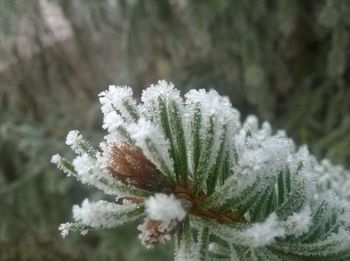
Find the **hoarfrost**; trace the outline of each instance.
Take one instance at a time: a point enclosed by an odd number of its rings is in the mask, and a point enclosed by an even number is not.
[[[263,222],[252,225],[252,227],[242,232],[242,234],[246,239],[249,245],[253,247],[259,247],[263,246],[268,245],[274,242],[276,237],[284,237],[286,233],[286,232],[281,223],[278,219],[277,214],[273,213]]]
[[[66,139],[66,144],[73,147],[73,150],[76,146],[77,148],[78,143],[82,140],[82,136],[80,134],[78,130],[72,130],[68,132]]]
[[[240,126],[239,117],[239,112],[233,108],[228,98],[221,96],[214,90],[207,92],[203,89],[198,90],[191,90],[185,94],[185,110],[186,108],[185,117],[185,121],[187,125],[186,132],[186,140],[191,143],[191,121],[196,109],[199,108],[201,117],[200,130],[200,140],[202,143],[207,139],[213,139],[212,144],[210,147],[210,157],[208,166],[208,170],[215,163],[220,147],[223,142],[229,145],[232,137],[238,130]],[[192,162],[193,156],[189,150],[190,163]]]
[[[179,223],[175,220],[161,220],[159,221],[148,218],[146,218],[144,222],[137,227],[138,229],[141,233],[139,234],[139,238],[142,244],[147,248],[152,248],[156,245],[158,244],[162,244],[170,240],[172,235],[175,231]]]
[[[179,105],[181,104],[182,106],[183,101],[181,97],[180,96],[180,91],[175,88],[173,84],[164,80],[160,80],[157,84],[153,84],[149,87],[147,89],[143,90],[141,100],[143,102],[142,109],[145,116],[145,117],[149,118],[157,112],[156,110],[157,110],[154,106],[154,102],[159,98],[157,97],[162,97],[167,100],[171,100],[175,102],[175,103]],[[158,117],[151,117],[155,119]]]
[[[154,163],[158,169],[166,173],[169,171],[174,174],[173,161],[169,154],[170,146],[169,141],[165,138],[164,134],[160,128],[155,124],[149,121],[144,118],[140,118],[137,123],[131,124],[127,127],[131,137],[136,141],[136,145],[141,148],[146,157]],[[164,160],[165,166],[167,169],[166,171],[160,160]]]
[[[79,205],[73,205],[73,217],[75,221],[85,225],[89,227],[96,228],[110,228],[116,226],[121,225],[132,220],[133,218],[127,215],[138,207],[135,205],[122,205],[114,203],[101,200],[96,202],[91,202],[87,199],[85,199],[80,207]]]
[[[61,157],[59,154],[54,154],[51,158],[50,162],[57,165],[60,161]]]
[[[182,205],[180,200],[176,199],[173,194],[167,195],[162,193],[158,193],[149,198],[145,201],[146,211],[151,219],[158,220],[164,220],[162,221],[176,219],[181,222],[186,216],[186,213]]]
[[[111,85],[108,90],[104,91],[99,94],[102,113],[103,111],[104,117],[105,127],[112,127],[107,123],[110,123],[111,118],[116,118],[115,114],[121,115],[125,121],[131,122],[135,120],[135,112],[137,115],[136,106],[136,101],[132,97],[133,93],[131,88],[127,86],[119,86]]]
[[[124,121],[120,115],[116,112],[114,111],[113,111],[106,113],[104,116],[103,123],[102,127],[110,132],[116,131],[118,127],[122,125],[124,122]]]
[[[312,225],[312,219],[310,207],[306,206],[301,212],[295,213],[288,217],[286,221],[284,222],[284,226],[288,235],[293,235],[297,237],[301,236],[302,235],[308,231],[310,226]]]
[[[86,153],[92,155],[94,155],[96,152],[87,140],[85,140],[78,130],[72,130],[68,132],[66,139],[66,144],[69,145],[76,154],[82,154]]]
[[[66,142],[78,155],[71,163],[56,153],[50,160],[69,175],[73,175],[83,183],[93,185],[106,193],[120,197],[127,196],[123,201],[125,205],[104,201],[91,202],[85,199],[81,206],[75,205],[73,209],[73,216],[76,223],[61,224],[59,229],[63,238],[74,230],[86,235],[89,228],[113,227],[137,218],[143,213],[148,215],[143,224],[138,227],[141,232],[139,237],[146,248],[168,241],[180,226],[187,232],[185,240],[181,237],[175,257],[176,260],[197,260],[201,239],[193,241],[191,227],[201,231],[204,227],[209,228],[210,234],[228,242],[227,255],[237,259],[240,251],[234,251],[233,245],[256,248],[273,244],[277,238],[281,239],[275,246],[286,252],[302,250],[304,255],[314,255],[304,243],[283,242],[289,240],[288,235],[293,235],[295,239],[308,233],[312,225],[327,227],[328,223],[313,224],[315,220],[314,202],[326,202],[325,206],[327,215],[334,217],[339,229],[327,232],[322,240],[312,243],[312,247],[323,246],[323,254],[337,253],[350,247],[350,212],[348,205],[350,198],[350,189],[349,172],[342,167],[333,165],[327,160],[319,162],[309,152],[305,145],[297,150],[292,140],[281,130],[274,134],[269,123],[265,121],[259,128],[259,120],[254,116],[250,116],[241,124],[238,111],[233,108],[228,98],[220,96],[216,91],[192,90],[186,93],[184,101],[174,85],[163,80],[143,91],[140,105],[136,104],[130,87],[113,85],[99,95],[102,111],[104,115],[103,126],[109,132],[101,144],[99,153],[75,129],[67,134]],[[142,152],[165,176],[170,177],[169,184],[176,185],[168,189],[177,195],[159,194],[151,195],[150,191],[141,191],[134,187],[122,184],[108,172],[109,163],[113,160],[112,149],[124,143]],[[281,196],[281,205],[267,211],[272,211],[261,215],[270,215],[263,222],[250,224],[254,216],[249,208],[252,200],[271,192],[271,197]],[[179,195],[193,191],[176,191],[180,174],[189,190],[194,183],[197,187],[194,195],[204,196],[203,206],[192,212],[184,207]],[[240,218],[245,219],[241,224],[220,224],[212,217],[220,207],[227,208],[228,213],[248,209]],[[283,220],[279,220],[276,213],[278,207],[283,213]],[[178,171],[178,166],[186,166],[189,161],[189,169],[184,168]],[[184,220],[187,216],[191,217],[191,223]],[[282,205],[288,201],[292,208]],[[184,130],[185,138],[178,134]],[[186,162],[178,162],[186,159],[185,154],[189,155]],[[127,164],[137,164],[130,159]],[[185,230],[183,224],[191,224]],[[145,203],[138,206],[132,202]],[[254,193],[245,197],[245,193]],[[210,250],[215,252],[211,244]],[[205,219],[201,215],[210,217]],[[196,216],[196,211],[201,214]],[[187,211],[193,215],[187,215]]]
[[[107,194],[116,195],[121,194],[118,190],[118,181],[114,179],[111,175],[104,170],[99,167],[97,159],[93,158],[86,154],[76,157],[73,161],[73,165],[76,171],[76,175],[77,179],[81,181],[83,184],[87,184],[92,185],[102,190]]]

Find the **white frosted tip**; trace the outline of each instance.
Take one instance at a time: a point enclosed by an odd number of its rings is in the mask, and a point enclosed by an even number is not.
[[[180,200],[176,199],[173,194],[167,195],[162,193],[158,193],[151,197],[145,201],[146,211],[151,219],[160,220],[171,220],[176,219],[180,221],[186,217],[186,213],[182,205]]]

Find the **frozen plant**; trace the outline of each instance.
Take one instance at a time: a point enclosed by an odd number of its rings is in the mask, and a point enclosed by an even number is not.
[[[139,240],[149,249],[174,237],[176,246],[175,260],[350,260],[350,234],[349,173],[341,167],[334,166],[328,161],[319,162],[310,154],[305,146],[298,149],[283,131],[273,132],[270,125],[265,122],[260,126],[256,117],[250,116],[241,124],[238,111],[233,108],[228,98],[220,96],[216,91],[191,90],[182,98],[179,91],[170,83],[161,80],[143,91],[140,105],[132,98],[132,88],[111,86],[99,95],[104,117],[103,126],[108,132],[98,151],[76,130],[69,132],[66,142],[78,155],[72,162],[58,155],[52,156],[52,162],[70,176],[74,176],[83,183],[94,186],[116,199],[112,202],[101,200],[94,203],[86,199],[82,204],[73,206],[73,221],[60,225],[59,229],[64,237],[74,230],[84,235],[93,229],[114,227],[128,222],[144,219],[138,227],[140,231]]]

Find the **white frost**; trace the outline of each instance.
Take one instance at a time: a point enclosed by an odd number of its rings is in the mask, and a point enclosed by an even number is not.
[[[130,134],[131,138],[135,140],[137,146],[141,148],[145,156],[156,165],[157,168],[165,174],[174,174],[173,160],[170,155],[170,145],[164,134],[159,126],[149,121],[144,118],[140,118],[137,123],[134,123],[127,126],[127,129]],[[165,165],[160,164],[161,159]]]
[[[137,111],[136,102],[132,97],[133,93],[131,88],[127,86],[120,86],[110,85],[108,90],[104,91],[99,94],[99,98],[101,105],[101,109],[104,115],[104,124],[106,128],[110,127],[110,123],[111,118],[116,118],[115,114],[110,114],[113,112],[119,115],[128,122],[132,122],[134,119],[127,107],[125,106],[126,104]]]
[[[69,235],[70,232],[80,232],[81,235],[86,235],[88,232],[88,230],[86,226],[82,224],[78,223],[74,223],[69,222],[60,224],[58,230],[59,230],[62,237],[64,238]]]
[[[263,222],[254,224],[252,227],[242,232],[242,234],[246,239],[248,244],[253,247],[259,247],[263,246],[268,245],[274,242],[276,237],[284,237],[286,232],[281,223],[278,219],[277,214],[273,213]]]
[[[146,212],[151,219],[158,220],[171,220],[176,219],[181,222],[186,216],[186,212],[182,206],[181,201],[175,198],[174,194],[168,195],[161,193],[159,193],[152,196],[145,201]]]
[[[310,226],[312,223],[312,219],[310,207],[306,206],[302,211],[295,213],[288,217],[284,224],[283,224],[285,228],[288,235],[293,235],[297,237],[302,235],[308,231]]]
[[[69,235],[70,229],[72,223],[68,222],[66,223],[64,223],[60,224],[59,228],[58,229],[60,232],[62,237],[64,238]]]
[[[175,88],[173,83],[165,81],[166,80],[160,80],[157,84],[153,84],[149,87],[147,89],[143,90],[141,100],[143,102],[142,109],[145,117],[150,118],[157,118],[151,116],[155,116],[156,110],[154,106],[154,102],[159,98],[157,97],[162,97],[166,100],[171,100],[178,104],[179,105],[183,103],[182,99],[180,95],[180,91]]]
[[[231,140],[233,135],[237,133],[240,126],[239,116],[239,112],[233,108],[228,98],[220,95],[214,90],[207,91],[203,89],[191,90],[185,94],[185,122],[186,126],[185,130],[186,136],[186,140],[188,141],[189,147],[192,146],[191,125],[196,108],[199,108],[201,117],[200,130],[200,139],[202,143],[210,135],[212,135],[213,141],[210,150],[210,157],[207,169],[209,169],[216,161],[217,155],[223,141],[227,147]],[[189,162],[192,162],[193,156],[193,151],[189,150]],[[211,124],[213,124],[213,133],[210,132]],[[192,165],[189,166],[193,169]]]
[[[213,193],[204,200],[205,208],[220,207],[223,203],[242,204],[243,210],[250,201],[241,200],[243,191],[258,193],[269,190],[268,186],[279,186],[281,180],[275,180],[282,171],[287,171],[291,174],[283,176],[293,193],[300,193],[303,198],[305,207],[297,212],[291,207],[288,214],[288,206],[282,206],[282,210],[287,212],[287,217],[280,221],[275,212],[260,223],[250,224],[249,211],[244,216],[248,222],[237,227],[218,223],[214,220],[197,217],[199,228],[208,225],[211,234],[233,244],[257,248],[272,244],[277,238],[282,239],[289,235],[301,236],[308,232],[314,221],[314,201],[326,201],[329,214],[340,227],[336,232],[325,236],[322,243],[326,247],[321,251],[340,251],[350,247],[350,233],[348,229],[350,222],[350,211],[348,205],[350,198],[350,183],[348,171],[325,160],[319,163],[309,152],[305,145],[296,151],[293,141],[289,139],[284,131],[278,131],[274,134],[269,123],[265,122],[260,126],[256,116],[249,116],[242,125],[237,111],[233,108],[228,98],[219,95],[216,91],[192,90],[185,95],[185,101],[173,84],[165,81],[160,81],[142,92],[142,104],[137,105],[130,87],[113,85],[99,95],[102,111],[104,115],[103,126],[109,133],[100,145],[100,152],[95,151],[77,130],[69,131],[65,142],[79,155],[71,163],[57,154],[52,156],[51,161],[68,174],[76,177],[83,183],[92,185],[109,194],[121,197],[129,193],[123,205],[105,201],[91,202],[85,199],[81,206],[77,205],[73,206],[73,217],[76,222],[61,224],[59,229],[63,238],[74,230],[86,235],[89,228],[109,228],[135,219],[146,212],[147,216],[144,223],[139,226],[141,242],[148,247],[170,240],[172,235],[176,233],[180,225],[187,215],[187,206],[173,195],[157,194],[145,199],[143,207],[132,203],[138,188],[127,187],[107,172],[108,166],[113,157],[112,149],[119,144],[131,142],[165,175],[175,179],[174,164],[180,165],[178,154],[183,152],[177,150],[180,145],[178,130],[172,123],[178,116],[184,124],[184,137],[189,164],[187,185],[199,182],[198,191],[206,193],[209,172],[214,174],[210,177],[218,177]],[[196,260],[201,240],[193,241],[191,239],[179,245],[176,255],[177,260]],[[218,157],[219,151],[223,153],[222,162]],[[325,226],[322,219],[316,227]],[[189,225],[196,227],[192,221],[192,215]],[[303,190],[295,187],[303,184]],[[194,133],[193,126],[199,127]],[[172,135],[167,137],[164,130]],[[235,251],[231,249],[231,259]],[[292,249],[293,244],[286,246]]]
[[[120,126],[124,123],[124,121],[118,112],[112,111],[107,113],[104,116],[103,123],[102,127],[110,132],[112,132],[114,131]]]
[[[76,173],[65,165],[65,159],[60,156],[59,154],[56,154],[51,157],[51,163],[55,164],[56,165],[58,169],[62,170],[68,176],[76,176]]]
[[[51,158],[50,162],[57,165],[60,161],[61,157],[59,154],[54,154]]]
[[[86,184],[92,185],[99,189],[103,190],[106,194],[119,195],[121,191],[118,191],[118,181],[114,178],[105,170],[100,168],[98,164],[97,159],[93,158],[86,154],[84,154],[75,158],[72,163],[76,171],[76,177],[81,183]]]
[[[70,146],[76,146],[78,142],[82,139],[82,136],[80,134],[78,130],[72,130],[68,132],[66,139],[66,144]]]
[[[72,130],[68,132],[66,139],[66,144],[69,145],[76,154],[80,154],[87,153],[91,155],[92,155],[96,152],[95,151],[87,140],[85,140],[78,130]]]
[[[145,247],[149,249],[154,247],[155,245],[159,244],[163,244],[170,240],[172,235],[176,229],[177,228],[178,224],[176,220],[168,220],[156,221],[146,217],[145,222],[141,224],[136,228],[141,232],[138,236],[141,242]]]
[[[122,205],[114,203],[101,200],[96,202],[91,202],[87,199],[85,199],[80,207],[79,205],[73,205],[73,217],[75,221],[85,225],[89,227],[96,228],[109,228],[123,224],[134,219],[126,214],[130,213],[138,206],[134,205]]]

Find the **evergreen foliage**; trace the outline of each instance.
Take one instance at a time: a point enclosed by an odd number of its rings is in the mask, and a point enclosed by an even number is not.
[[[71,146],[78,156],[71,162],[58,155],[53,156],[52,161],[68,174],[77,177],[80,181],[96,187],[115,197],[114,202],[103,201],[91,202],[86,199],[81,206],[73,206],[73,223],[62,224],[59,228],[64,237],[72,231],[78,231],[85,236],[89,230],[114,227],[144,216],[144,223],[137,228],[141,231],[139,238],[148,249],[160,243],[164,243],[176,235],[175,260],[348,260],[350,253],[350,209],[346,187],[349,183],[346,171],[330,164],[327,160],[319,162],[310,154],[305,146],[297,148],[282,130],[274,133],[266,121],[260,127],[256,116],[250,116],[241,124],[238,111],[232,107],[227,97],[220,96],[216,91],[190,90],[183,99],[171,83],[160,81],[156,85],[152,85],[143,91],[140,104],[136,104],[130,88],[112,86],[100,95],[104,120],[104,128],[108,130],[108,134],[100,145],[101,151],[95,151],[78,131],[72,131],[67,135],[66,144]]]
[[[349,167],[350,159],[350,132],[349,53],[349,0],[294,0],[231,1],[213,0],[190,1],[184,0],[86,0],[82,1],[58,0],[0,0],[0,234],[0,260],[170,260],[172,243],[150,250],[140,247],[133,224],[106,230],[92,231],[82,238],[74,235],[61,240],[56,225],[66,219],[70,208],[89,194],[90,199],[101,200],[104,194],[90,187],[81,186],[72,179],[64,179],[48,162],[48,155],[58,152],[70,158],[69,153],[61,142],[68,128],[80,129],[95,145],[101,139],[99,110],[95,95],[112,82],[133,84],[136,98],[141,94],[141,87],[161,78],[170,79],[185,92],[192,88],[213,88],[228,96],[244,117],[251,113],[271,122],[274,127],[286,129],[289,136],[298,144],[308,144],[310,151],[319,158],[328,158],[333,162]],[[338,190],[347,193],[347,172],[341,167],[333,167],[327,160],[320,163],[315,171],[328,174],[323,176],[317,187],[329,188],[329,180],[340,180]],[[47,12],[42,12],[41,5],[55,7],[54,18],[59,18],[61,12],[69,27],[70,38],[45,46],[48,39],[56,38],[62,27],[54,29],[48,25]],[[227,249],[217,244],[209,244],[211,251],[225,253]],[[200,230],[201,238],[206,236],[206,230]],[[33,57],[28,55],[34,50]]]

